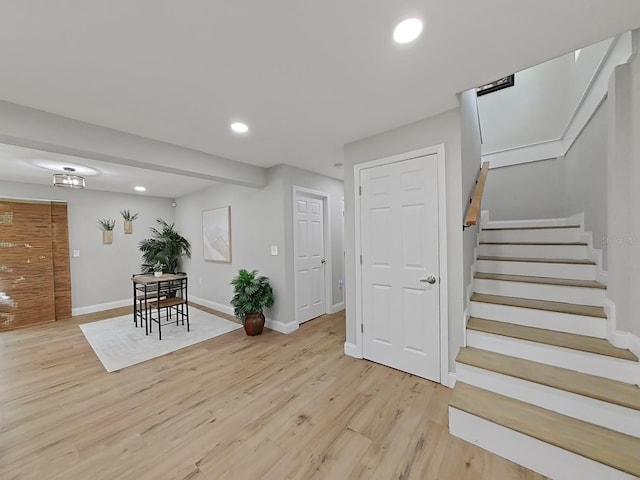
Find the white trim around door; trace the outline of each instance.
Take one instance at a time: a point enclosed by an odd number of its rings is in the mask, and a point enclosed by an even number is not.
[[[345,345],[345,352],[348,348],[350,355],[359,358],[363,358],[362,309],[362,266],[359,259],[362,254],[361,235],[361,198],[359,194],[361,171],[365,169],[435,154],[437,158],[438,209],[439,245],[439,273],[440,279],[439,300],[440,308],[439,312],[440,334],[440,383],[447,385],[449,381],[448,314],[448,283],[447,250],[446,190],[445,169],[445,149],[444,144],[437,145],[382,158],[354,166],[355,225],[355,245],[356,299],[355,305],[356,327],[356,344]]]

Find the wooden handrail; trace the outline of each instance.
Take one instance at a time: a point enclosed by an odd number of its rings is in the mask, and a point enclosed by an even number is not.
[[[480,172],[476,181],[476,184],[467,213],[463,228],[475,225],[477,225],[478,218],[480,211],[481,202],[484,188],[488,171],[489,171],[489,162],[482,163]]]

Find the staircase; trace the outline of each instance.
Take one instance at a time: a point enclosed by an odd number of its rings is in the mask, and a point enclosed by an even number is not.
[[[548,220],[503,224],[487,223],[480,232],[467,328],[467,346],[461,349],[456,360],[456,383],[449,405],[450,432],[455,435],[553,479],[607,480],[640,478],[640,365],[638,357],[628,350],[615,347],[607,341],[608,318],[604,310],[606,286],[598,281],[597,261],[591,260],[588,238],[580,225],[554,225]]]

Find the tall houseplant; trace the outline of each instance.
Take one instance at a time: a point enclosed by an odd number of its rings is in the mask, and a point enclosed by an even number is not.
[[[164,273],[177,273],[182,256],[191,257],[191,249],[190,242],[187,240],[176,231],[173,224],[169,224],[160,217],[157,221],[159,228],[150,228],[152,238],[142,240],[139,244],[139,248],[142,253],[143,260],[142,267],[143,272],[148,273],[153,272],[155,263],[160,263],[164,265]]]
[[[262,333],[265,321],[263,309],[273,306],[275,299],[273,291],[268,278],[264,276],[259,276],[257,270],[249,271],[245,269],[240,269],[237,276],[232,279],[231,284],[234,288],[234,295],[230,303],[234,308],[234,313],[242,322],[248,336],[258,335]]]

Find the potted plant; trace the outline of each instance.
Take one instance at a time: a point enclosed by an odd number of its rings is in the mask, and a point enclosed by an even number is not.
[[[159,261],[155,263],[153,268],[155,277],[160,277],[163,275],[163,271],[164,265],[160,262]]]
[[[249,271],[245,269],[240,269],[237,276],[232,279],[231,284],[234,288],[234,295],[231,301],[236,316],[243,324],[246,334],[250,336],[259,335],[262,333],[265,321],[265,317],[262,309],[272,307],[275,299],[273,291],[268,278],[264,276],[258,276],[257,270]]]
[[[162,263],[164,272],[174,274],[178,272],[180,260],[184,257],[191,258],[191,249],[189,241],[175,231],[173,224],[169,224],[162,219],[157,219],[160,229],[151,227],[152,238],[143,240],[139,242],[139,248],[142,253],[143,258],[142,269],[144,273],[149,273],[153,271],[154,265],[158,262]]]
[[[97,222],[99,226],[103,232],[103,244],[111,244],[113,241],[113,230],[115,226],[115,220],[109,218],[106,219],[99,219]]]
[[[133,229],[132,224],[133,226],[133,221],[138,218],[139,214],[139,212],[133,214],[128,210],[124,210],[120,212],[124,220],[124,233],[127,234],[132,234]]]

